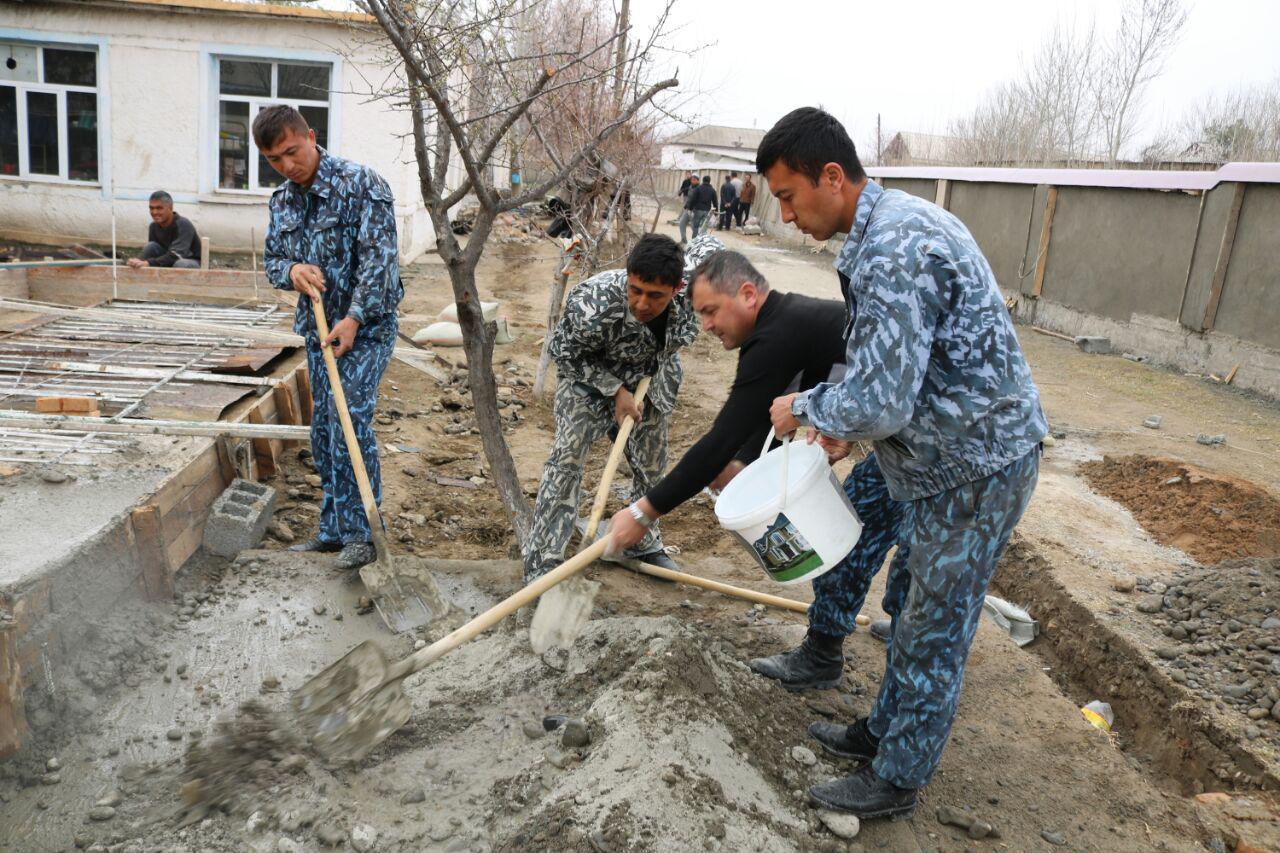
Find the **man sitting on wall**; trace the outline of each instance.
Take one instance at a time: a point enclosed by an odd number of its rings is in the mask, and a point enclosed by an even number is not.
[[[199,268],[201,263],[201,242],[192,222],[174,211],[172,196],[163,190],[158,190],[149,197],[149,210],[152,221],[148,233],[148,240],[140,258],[132,258],[127,262],[131,268],[154,267]]]

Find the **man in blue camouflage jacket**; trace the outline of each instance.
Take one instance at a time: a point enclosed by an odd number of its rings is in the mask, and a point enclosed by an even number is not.
[[[824,441],[871,440],[891,498],[903,503],[898,550],[890,567],[884,607],[893,619],[885,675],[870,715],[848,727],[816,722],[809,731],[828,752],[865,763],[853,774],[809,789],[815,803],[870,818],[909,813],[938,765],[954,717],[964,669],[991,575],[1036,486],[1040,443],[1048,430],[1037,392],[990,266],[965,226],[947,211],[898,190],[885,190],[866,178],[849,135],[836,119],[819,109],[803,108],[786,115],[768,133],[758,149],[757,166],[780,203],[781,217],[820,242],[847,233],[836,263],[849,312],[845,379],[775,399],[770,416],[779,436],[808,425]]]
[[[403,295],[398,266],[398,244],[392,192],[383,178],[368,167],[334,156],[316,145],[314,134],[298,111],[284,104],[263,108],[253,123],[254,140],[269,163],[287,179],[271,196],[264,260],[268,279],[275,288],[296,290],[300,294],[293,328],[304,340],[314,406],[311,427],[311,448],[324,493],[317,534],[290,549],[296,551],[339,552],[338,566],[353,570],[375,559],[371,534],[332,396],[321,348],[332,345],[357,439],[376,499],[381,497],[378,449],[372,426],[378,386],[391,357],[398,326],[396,308]],[[331,333],[321,342],[310,300],[321,297]]]
[[[591,445],[631,414],[636,422],[624,452],[632,472],[635,498],[644,495],[666,468],[668,423],[684,375],[677,351],[696,340],[700,324],[689,303],[685,287],[688,275],[706,258],[725,247],[717,238],[707,235],[694,239],[683,254],[673,239],[648,233],[632,248],[626,269],[604,271],[574,287],[569,293],[562,318],[551,334],[550,353],[557,365],[557,387],[554,404],[555,442],[543,470],[530,531],[524,547],[524,576],[526,584],[556,567],[562,560],[577,519],[583,467]],[[677,566],[664,551],[656,525],[622,556],[673,569]],[[652,377],[647,397],[637,407],[633,394],[641,378]]]

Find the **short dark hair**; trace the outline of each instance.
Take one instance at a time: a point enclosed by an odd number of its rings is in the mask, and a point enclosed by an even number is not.
[[[684,256],[678,244],[672,239],[664,235],[651,233],[643,235],[628,255],[626,271],[649,283],[656,283],[675,288],[681,284],[684,270]]]
[[[711,180],[711,175],[708,174],[703,176],[703,181],[709,183]]]
[[[700,280],[705,279],[716,291],[729,295],[737,294],[742,284],[752,282],[760,292],[767,292],[770,288],[767,280],[742,253],[730,250],[723,250],[710,255],[694,270],[690,277],[690,299],[693,294],[693,287]]]
[[[738,172],[733,170],[730,174],[731,177],[735,178],[738,176]]]
[[[295,108],[286,104],[276,104],[263,108],[253,121],[252,130],[254,140],[259,149],[267,149],[275,145],[286,132],[291,129],[305,135],[310,131],[310,127],[300,112]]]
[[[757,172],[763,174],[780,160],[791,170],[806,175],[816,185],[820,179],[824,165],[833,162],[840,165],[849,179],[856,182],[866,176],[854,144],[842,124],[833,116],[821,109],[812,107],[803,107],[792,111],[779,120],[767,133],[757,149],[756,164]]]
[[[161,190],[156,190],[149,197],[149,202],[161,202],[173,206],[173,198],[168,192]]]

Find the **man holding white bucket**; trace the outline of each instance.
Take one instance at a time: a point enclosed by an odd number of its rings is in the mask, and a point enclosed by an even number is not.
[[[726,349],[739,351],[737,370],[727,399],[708,432],[693,445],[667,475],[635,503],[615,514],[610,525],[616,547],[627,548],[641,541],[648,526],[709,486],[719,491],[759,454],[770,427],[768,412],[771,401],[792,386],[806,390],[827,379],[844,358],[845,307],[838,302],[773,291],[765,277],[741,253],[725,250],[711,255],[691,275],[688,295],[705,331],[716,336]],[[874,452],[856,464],[842,485],[864,526],[857,544],[840,565],[813,580],[814,600],[809,609],[809,629],[800,647],[778,655],[751,660],[750,668],[792,690],[836,688],[843,676],[843,641],[853,631],[872,578],[897,540],[902,506],[889,498]],[[850,453],[850,442],[823,440],[830,463]]]
[[[779,436],[809,425],[812,433],[847,440],[872,440],[891,498],[905,502],[899,549],[891,567],[884,607],[893,619],[886,673],[870,715],[848,727],[816,722],[809,731],[828,752],[865,762],[854,774],[809,789],[817,804],[870,819],[912,812],[917,793],[932,777],[950,732],[969,651],[990,577],[1037,483],[1039,445],[1048,430],[1039,397],[991,268],[967,228],[948,211],[903,192],[884,189],[866,177],[849,135],[835,118],[817,108],[801,108],[782,118],[760,142],[756,164],[779,203],[782,218],[822,243],[838,233],[848,234],[836,262],[849,313],[845,378],[773,401],[770,418]]]

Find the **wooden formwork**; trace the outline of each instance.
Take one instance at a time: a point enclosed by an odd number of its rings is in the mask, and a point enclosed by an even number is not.
[[[77,628],[93,618],[87,607],[108,607],[121,596],[164,598],[172,596],[174,575],[199,547],[211,504],[235,477],[258,479],[274,475],[285,443],[274,439],[221,438],[198,441],[193,456],[113,525],[96,533],[77,557],[80,564],[57,565],[16,591],[0,592],[0,759],[20,749],[26,730],[22,695],[44,666],[57,665],[75,643]],[[25,271],[25,281],[7,277],[8,295],[70,305],[89,305],[111,298],[157,300],[167,299],[233,305],[253,300],[276,301],[262,277],[255,295],[252,272],[118,269],[114,283],[109,268],[46,268]],[[311,398],[303,352],[287,349],[273,361],[269,376],[274,382],[222,412],[222,420],[271,424],[310,424]],[[111,591],[96,601],[77,600],[72,581],[83,567],[126,566],[103,580],[99,570],[95,579]]]

